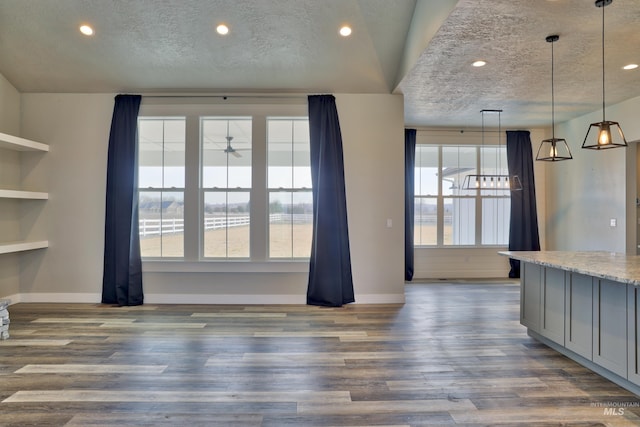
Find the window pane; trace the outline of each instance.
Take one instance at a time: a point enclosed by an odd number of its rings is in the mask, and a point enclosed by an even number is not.
[[[490,146],[480,147],[483,174],[494,175],[502,175],[505,177],[496,177],[483,185],[482,195],[486,196],[507,195],[509,184],[507,179],[508,173],[508,168],[506,156],[506,147]]]
[[[510,198],[483,198],[482,203],[482,245],[504,245],[508,244],[509,236],[510,212]]]
[[[271,192],[269,199],[269,257],[274,258],[292,258],[309,257],[311,250],[312,228],[312,194],[309,190],[302,192]]]
[[[268,151],[268,188],[275,189],[311,188],[309,133],[308,119],[269,118],[268,123],[268,133],[267,137]]]
[[[138,135],[139,141],[138,156],[139,174],[138,181],[139,188],[184,188],[185,176],[185,118],[141,118],[138,122]]]
[[[248,258],[250,253],[250,192],[243,192],[207,191],[204,196],[204,256],[220,258]]]
[[[146,192],[139,192],[139,230],[142,257],[184,257],[184,192]]]
[[[472,146],[454,146],[450,147],[442,147],[443,162],[442,167],[442,189],[443,195],[471,195],[475,194],[476,190],[462,190],[462,185],[466,176],[472,174],[476,174],[476,167],[477,163],[476,158],[476,147]]]
[[[286,191],[298,189],[311,189],[309,125],[307,118],[268,118],[267,124],[268,178],[267,187],[272,190],[278,189],[281,191],[270,191],[269,198],[269,258],[306,258],[310,257],[312,229],[312,191]]]
[[[444,211],[443,226],[444,230],[443,245],[475,245],[475,199],[469,198],[444,197]]]
[[[414,183],[414,195],[438,195],[438,179],[437,175],[438,171],[438,147],[428,146],[421,146],[416,146],[416,151]]]
[[[480,148],[483,174],[489,174],[504,175],[508,174],[508,166],[506,156],[506,147],[490,146],[485,146]]]
[[[202,158],[202,188],[251,188],[251,146],[252,124],[250,118],[203,118],[201,122],[201,136]]]
[[[416,197],[414,208],[415,212],[414,219],[414,245],[437,245],[437,199],[434,197]]]

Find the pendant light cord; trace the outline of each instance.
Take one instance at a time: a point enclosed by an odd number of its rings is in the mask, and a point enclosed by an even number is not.
[[[603,77],[602,86],[602,91],[603,97],[602,95],[603,118],[603,123],[605,120],[605,13],[604,15],[606,3],[602,4],[602,79]]]
[[[501,143],[501,113],[499,110],[498,115],[498,148],[497,152],[498,158],[498,174],[502,174],[501,163],[501,157],[500,153]]]
[[[554,103],[555,105],[554,90],[554,43],[552,40],[551,45],[552,54],[551,69],[551,79],[552,101],[552,139],[555,144],[555,110]]]
[[[481,111],[482,123],[482,145],[480,161],[480,171],[481,175],[484,169],[484,157],[485,149],[484,151],[485,131],[484,117],[485,111],[483,110]]]

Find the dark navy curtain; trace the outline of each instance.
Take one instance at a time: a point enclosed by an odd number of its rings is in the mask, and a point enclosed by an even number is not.
[[[355,301],[354,297],[348,232],[342,142],[340,127],[334,95],[313,95],[308,97],[309,124],[310,130],[310,162],[312,178],[313,216],[313,229],[307,297],[307,304],[323,306],[341,306]]]
[[[141,99],[141,95],[117,95],[115,101],[109,139],[107,174],[105,238],[102,302],[124,306],[139,305],[143,303],[142,278],[138,220],[137,165],[137,120]]]
[[[415,159],[416,129],[405,129],[405,281],[411,281],[414,273],[414,200],[415,202],[414,191]]]
[[[506,131],[507,136],[506,143],[508,168],[510,175],[518,175],[522,183],[523,191],[511,191],[511,201],[509,243],[509,250],[516,251],[539,251],[540,249],[535,190],[532,148],[529,131]],[[515,278],[520,278],[520,264],[518,260],[510,259],[511,268],[508,277]]]

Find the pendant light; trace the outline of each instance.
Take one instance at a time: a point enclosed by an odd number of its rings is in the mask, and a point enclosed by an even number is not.
[[[588,130],[581,148],[594,149],[599,150],[620,147],[626,147],[627,143],[621,128],[618,122],[608,121],[605,118],[605,79],[604,32],[604,7],[612,3],[613,0],[596,0],[595,5],[597,7],[602,8],[602,99],[603,121],[591,124]],[[617,133],[613,130],[617,128]],[[593,128],[595,132],[591,132]]]
[[[482,166],[479,174],[465,176],[462,186],[463,190],[487,190],[518,191],[523,189],[522,184],[518,175],[492,174],[482,174]],[[482,119],[482,148],[484,148],[485,133],[484,118],[484,113],[498,113],[498,150],[500,147],[501,125],[501,114],[502,110],[497,110],[481,109]],[[498,172],[501,172],[501,165],[498,157]]]
[[[554,117],[555,113],[554,104],[554,55],[553,44],[560,39],[558,35],[551,35],[546,37],[546,41],[551,44],[551,89],[552,131],[552,138],[543,140],[541,143],[537,153],[536,160],[541,161],[548,161],[552,162],[573,159],[568,145],[565,139],[555,137],[555,122]]]

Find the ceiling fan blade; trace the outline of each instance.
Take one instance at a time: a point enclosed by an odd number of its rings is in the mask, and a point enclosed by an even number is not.
[[[229,151],[232,155],[238,158],[242,157],[240,153],[235,150],[231,150],[233,151]]]

